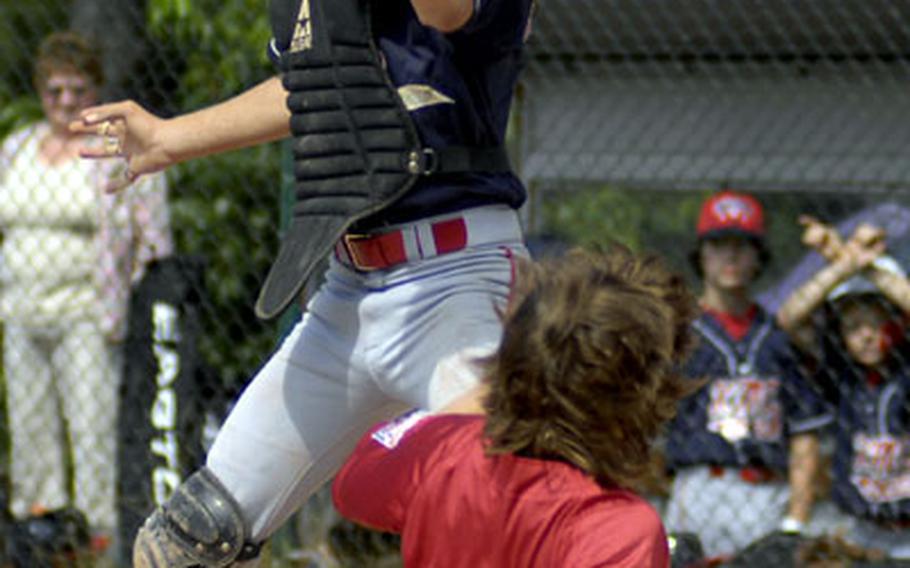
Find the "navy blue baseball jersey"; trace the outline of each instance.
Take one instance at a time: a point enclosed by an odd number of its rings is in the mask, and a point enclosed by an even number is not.
[[[839,398],[836,403],[834,474],[833,498],[844,510],[856,516],[883,521],[910,520],[910,368],[905,367],[895,370],[885,381],[878,383],[867,382],[855,369],[843,366],[838,374]]]
[[[693,324],[699,339],[698,347],[685,365],[686,377],[710,379],[697,393],[680,402],[678,415],[671,424],[667,442],[668,465],[675,468],[692,465],[761,466],[780,471],[785,470],[787,463],[787,439],[789,435],[819,429],[831,421],[823,400],[804,379],[788,339],[764,310],[759,309],[749,330],[741,340],[732,339],[722,325],[710,314],[704,313]]]
[[[415,122],[421,140],[426,147],[439,149],[454,146],[489,148],[505,145],[505,132],[529,25],[532,0],[476,0],[473,18],[456,33],[445,34],[421,24],[409,0],[383,0],[375,5],[373,19],[375,40],[384,57],[388,73]],[[383,225],[399,223],[476,206],[502,204],[517,208],[525,201],[526,193],[521,181],[512,173],[471,173],[467,174],[438,174],[423,179],[400,200],[376,215],[360,221],[354,229],[361,231]],[[275,62],[288,47],[273,39],[270,45],[270,54]]]

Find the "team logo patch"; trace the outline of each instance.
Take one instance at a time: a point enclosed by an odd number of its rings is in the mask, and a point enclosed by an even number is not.
[[[427,411],[415,410],[396,419],[373,433],[371,438],[388,449],[394,449],[408,431],[412,428],[424,418],[431,414]]]
[[[747,222],[753,217],[755,213],[754,209],[750,203],[736,196],[730,196],[717,200],[713,205],[714,214],[717,218],[725,221],[736,220],[743,222]]]
[[[900,438],[888,435],[872,436],[860,433],[855,435],[853,439],[854,456],[850,479],[865,500],[871,503],[886,503],[910,498],[910,437],[905,436]]]
[[[300,9],[297,17],[293,36],[291,42],[289,52],[297,52],[307,50],[312,48],[313,37],[312,30],[312,23],[310,5],[310,0],[301,0]]]
[[[405,106],[408,111],[414,111],[425,107],[443,104],[455,104],[454,100],[428,85],[420,84],[407,84],[398,88],[398,92]]]
[[[765,379],[753,377],[739,377],[732,379],[721,379],[713,381],[709,387],[710,401],[708,409],[708,430],[733,443],[749,438],[771,442],[780,440],[783,433],[782,417],[783,413],[779,397],[780,380],[776,379]]]

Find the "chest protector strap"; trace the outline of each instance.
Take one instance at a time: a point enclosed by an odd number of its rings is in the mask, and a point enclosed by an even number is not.
[[[369,0],[272,0],[272,20],[275,37],[288,39],[289,49],[282,56],[283,85],[289,93],[287,104],[291,112],[296,202],[293,208],[291,224],[256,303],[256,315],[265,318],[275,317],[294,300],[320,260],[325,258],[353,222],[381,210],[408,192],[423,174],[475,171],[509,171],[508,160],[503,149],[448,148],[440,151],[423,147],[411,118],[386,72],[372,34]]]

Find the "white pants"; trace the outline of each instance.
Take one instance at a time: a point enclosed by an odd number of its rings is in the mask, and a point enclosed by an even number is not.
[[[34,506],[52,509],[72,504],[86,514],[93,529],[113,534],[116,524],[115,486],[116,474],[116,436],[119,351],[115,353],[95,323],[84,321],[68,327],[38,330],[8,324],[4,331],[4,360],[11,439],[11,512],[18,517],[26,516]],[[71,501],[65,465],[68,458],[72,461],[74,487]]]
[[[785,514],[790,492],[786,481],[751,483],[742,480],[738,468],[724,468],[722,475],[714,475],[709,466],[695,466],[682,469],[676,474],[664,521],[668,531],[693,533],[698,535],[707,557],[727,556],[734,554],[759,538],[776,530]]]
[[[506,305],[513,275],[513,254],[527,256],[518,228],[511,240],[471,246],[467,249],[376,272],[360,273],[332,260],[324,284],[309,303],[307,312],[278,350],[248,386],[222,428],[208,456],[207,464],[238,501],[255,540],[267,539],[315,491],[332,476],[363,433],[375,423],[412,407],[439,408],[476,383],[480,373],[473,356],[490,353],[497,347],[502,327],[494,307]],[[518,224],[513,211],[503,212],[503,222]]]

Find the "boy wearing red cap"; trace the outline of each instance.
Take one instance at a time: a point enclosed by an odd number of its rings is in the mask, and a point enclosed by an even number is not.
[[[697,533],[708,557],[726,557],[779,527],[796,528],[808,518],[811,486],[816,466],[812,449],[817,443],[814,431],[831,421],[821,402],[802,377],[787,336],[775,326],[774,319],[755,302],[750,289],[770,257],[765,242],[765,221],[762,206],[752,195],[723,190],[703,203],[697,226],[698,242],[690,258],[704,286],[700,300],[703,312],[693,325],[700,344],[684,366],[687,377],[709,379],[704,387],[682,402],[667,439],[667,462],[675,475],[665,520],[670,531]]]

